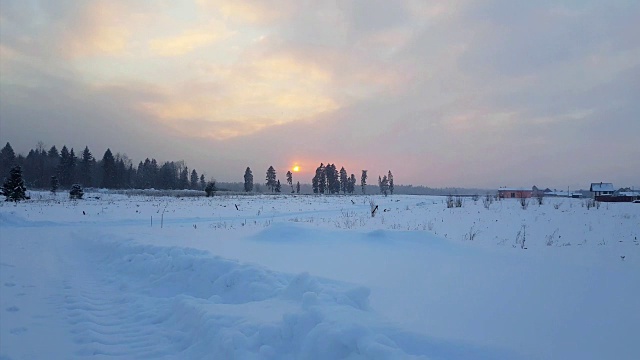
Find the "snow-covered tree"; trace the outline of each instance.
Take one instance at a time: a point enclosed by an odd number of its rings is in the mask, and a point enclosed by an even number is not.
[[[12,201],[17,202],[21,200],[25,200],[29,198],[26,194],[26,187],[25,187],[22,175],[22,170],[20,166],[16,165],[10,171],[9,177],[5,179],[4,183],[2,187],[2,194],[6,197],[5,201]]]
[[[84,192],[81,185],[79,184],[73,184],[69,193],[70,198],[73,199],[82,199]]]

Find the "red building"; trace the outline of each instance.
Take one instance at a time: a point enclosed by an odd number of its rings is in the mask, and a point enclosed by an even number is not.
[[[533,189],[521,188],[512,188],[504,187],[498,189],[498,194],[500,198],[531,198],[533,194]]]

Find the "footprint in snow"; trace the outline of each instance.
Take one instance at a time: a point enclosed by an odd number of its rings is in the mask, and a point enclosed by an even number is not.
[[[5,281],[4,286],[8,287],[12,287],[16,286],[16,284],[12,282],[6,282]]]
[[[20,310],[17,306],[12,306],[7,308],[6,307],[6,311],[11,312],[16,312]]]

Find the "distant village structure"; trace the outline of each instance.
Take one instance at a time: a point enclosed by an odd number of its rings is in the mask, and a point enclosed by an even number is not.
[[[548,188],[543,190],[539,189],[535,186],[531,188],[517,187],[502,187],[498,189],[498,196],[502,199],[517,199],[537,197],[541,196],[546,197],[568,197],[575,198],[590,197],[597,201],[606,202],[640,202],[640,191],[627,188],[615,190],[612,183],[599,182],[590,184],[589,191],[583,190],[576,191],[562,190],[551,190]]]
[[[503,199],[508,198],[514,198],[518,199],[523,198],[531,198],[533,195],[533,188],[528,188],[530,189],[525,188],[507,187],[503,187],[498,189],[498,194],[499,198]]]
[[[607,202],[640,202],[640,191],[629,189],[620,189],[616,191],[612,183],[607,183],[602,182],[598,183],[591,183],[590,187],[590,191],[593,197],[596,201]]]

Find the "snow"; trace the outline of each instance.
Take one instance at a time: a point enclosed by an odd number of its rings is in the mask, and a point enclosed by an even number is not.
[[[235,196],[208,198],[132,196],[104,192],[85,192],[85,201],[31,191],[31,201],[0,204],[0,359],[48,358],[151,359],[422,359],[637,359],[640,353],[638,300],[640,293],[640,205],[628,203],[609,203],[588,210],[579,199],[547,199],[540,207],[532,201],[525,211],[516,200],[497,201],[485,209],[481,201],[466,200],[462,208],[447,209],[443,197],[411,196]],[[380,206],[376,217],[370,217],[370,199]]]

